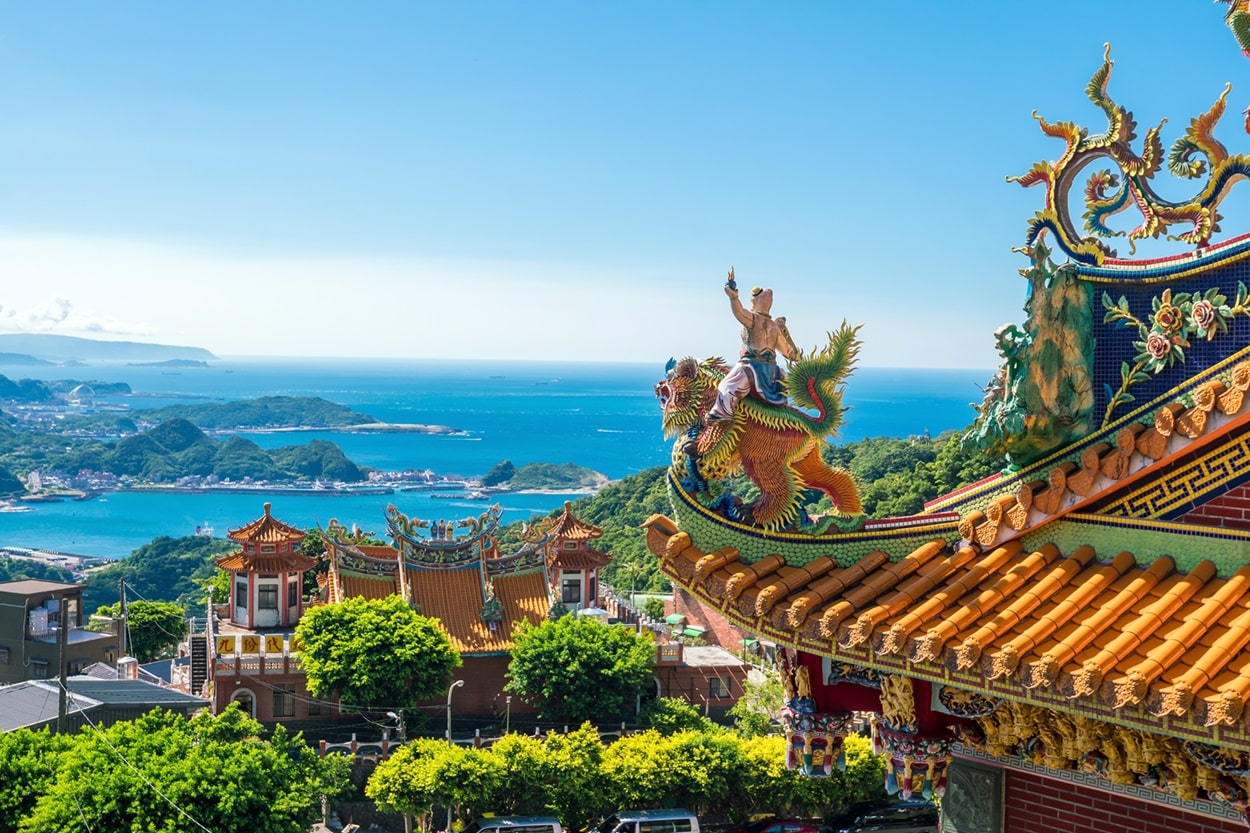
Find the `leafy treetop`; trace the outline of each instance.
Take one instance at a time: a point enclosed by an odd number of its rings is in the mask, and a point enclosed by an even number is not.
[[[336,604],[311,608],[300,620],[295,630],[302,644],[302,660],[310,693],[317,698],[337,694],[346,708],[403,709],[441,693],[450,680],[452,672],[462,661],[436,620],[418,614],[402,597],[394,595],[381,599],[350,598]]]

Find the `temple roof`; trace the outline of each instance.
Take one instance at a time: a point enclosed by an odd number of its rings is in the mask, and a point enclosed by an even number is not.
[[[604,532],[601,528],[574,516],[571,510],[571,502],[566,500],[562,514],[555,519],[549,530],[550,534],[554,537],[569,540],[592,540],[601,537]]]
[[[1242,653],[1250,642],[1250,566],[1242,566],[1221,577],[1213,561],[1202,558],[1185,570],[1166,555],[1142,560],[1115,548],[1014,541],[987,549],[938,538],[893,557],[879,550],[845,567],[826,555],[794,567],[775,554],[747,563],[732,546],[704,553],[668,517],[654,516],[646,523],[649,549],[661,557],[663,571],[683,587],[745,629],[810,652],[857,664],[1151,731],[1165,723],[1175,735],[1250,749],[1250,653]],[[1208,529],[1205,541],[1191,528],[1194,550],[1213,551],[1229,538],[1250,540],[1250,534]]]
[[[595,569],[609,564],[612,560],[612,556],[594,549],[585,548],[574,550],[566,550],[556,549],[552,552],[551,563],[561,569],[574,570],[582,570]]]
[[[229,530],[226,538],[238,542],[268,543],[285,542],[297,543],[306,537],[306,533],[298,528],[284,523],[272,517],[270,502],[265,502],[263,517],[236,529]]]
[[[551,608],[541,554],[531,549],[503,558],[477,557],[469,561],[453,559],[443,564],[424,563],[413,553],[404,563],[408,596],[422,614],[439,620],[453,647],[463,655],[506,653],[512,648],[512,623],[519,620],[540,621]],[[399,550],[392,547],[354,544],[327,537],[332,566],[327,581],[327,603],[334,603],[353,596],[375,599],[402,592],[399,569]],[[487,603],[487,586],[500,606],[494,628],[482,617]]]
[[[232,572],[276,573],[289,572],[303,572],[316,566],[316,559],[297,552],[266,554],[247,553],[243,551],[238,551],[214,560],[219,568]]]

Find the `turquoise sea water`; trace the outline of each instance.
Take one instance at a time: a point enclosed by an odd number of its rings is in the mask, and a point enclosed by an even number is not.
[[[447,425],[467,432],[467,436],[309,432],[246,435],[267,449],[322,438],[338,443],[355,462],[383,470],[428,469],[444,474],[479,475],[504,458],[519,466],[530,462],[579,463],[615,479],[669,461],[668,443],[662,438],[653,386],[663,373],[663,365],[518,362],[232,359],[212,362],[209,368],[168,369],[114,365],[60,368],[0,366],[0,374],[14,378],[128,381],[136,395],[110,400],[137,409],[183,402],[242,399],[265,395],[317,395],[389,422]],[[264,500],[272,501],[275,516],[298,526],[324,525],[332,518],[381,533],[387,502],[416,518],[459,518],[478,514],[486,507],[482,501],[434,500],[425,492],[399,492],[389,495],[347,496],[227,494],[167,495],[115,492],[90,501],[38,504],[32,511],[0,513],[0,545],[38,547],[102,557],[121,557],[158,535],[185,535],[206,522],[220,535],[261,515]],[[841,439],[934,433],[966,426],[975,414],[968,403],[978,400],[991,371],[860,368],[848,383],[845,398],[851,408]],[[558,507],[569,496],[510,494],[497,496],[508,522]]]

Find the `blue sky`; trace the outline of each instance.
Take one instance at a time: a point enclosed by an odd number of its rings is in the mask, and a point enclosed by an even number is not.
[[[770,285],[799,345],[812,346],[844,317],[864,324],[864,365],[991,368],[995,327],[1022,320],[1024,258],[1013,253],[1043,195],[1003,180],[1061,152],[1062,144],[1042,136],[1030,114],[1104,128],[1083,90],[1110,40],[1116,65],[1109,91],[1148,127],[1166,116],[1165,146],[1232,81],[1229,112],[1217,133],[1233,152],[1250,151],[1239,112],[1250,103],[1250,67],[1222,23],[1223,6],[1204,2],[1057,2],[1045,3],[390,3],[160,3],[0,4],[0,271],[0,328],[191,344],[225,355],[378,356],[663,361],[672,354],[732,354],[739,342],[720,287],[731,264],[743,286]],[[1225,237],[1247,229],[1246,198],[1236,194],[1225,207]]]

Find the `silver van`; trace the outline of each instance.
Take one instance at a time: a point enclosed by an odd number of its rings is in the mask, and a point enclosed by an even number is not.
[[[494,817],[480,817],[464,828],[463,833],[563,833],[560,821],[554,817],[542,816],[498,816]]]
[[[599,833],[700,833],[699,821],[692,812],[682,809],[654,810],[619,811],[608,818],[596,828]]]

